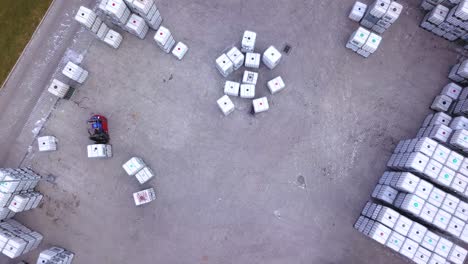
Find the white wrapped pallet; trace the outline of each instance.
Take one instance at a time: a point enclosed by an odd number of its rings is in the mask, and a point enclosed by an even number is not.
[[[449,127],[453,129],[454,130],[468,129],[468,120],[466,117],[461,116],[453,118],[451,122],[450,123]],[[455,132],[457,132],[456,130]]]
[[[75,20],[81,24],[85,27],[89,29],[91,29],[98,16],[97,15],[94,11],[83,6],[80,6],[80,7],[78,11],[75,16]]]
[[[226,54],[222,54],[221,56],[216,59],[216,66],[220,73],[225,77],[226,77],[231,73],[235,70],[234,69],[233,64]]]
[[[380,223],[376,222],[371,228],[368,235],[370,238],[378,242],[379,243],[384,245],[387,241],[391,233],[391,229]]]
[[[39,151],[43,152],[52,151],[56,151],[57,149],[57,141],[55,137],[51,136],[41,136],[43,137],[38,137],[38,139],[37,139]]]
[[[134,6],[137,11],[142,14],[147,14],[154,5],[155,7],[155,3],[154,0],[135,0],[133,3]]]
[[[366,11],[367,7],[367,5],[358,1],[356,1],[348,17],[352,20],[358,22],[362,19]]]
[[[109,0],[106,5],[106,12],[120,24],[125,25],[129,18],[131,14],[130,10],[128,8],[123,0]]]
[[[239,96],[240,84],[241,83],[230,81],[226,81],[225,83],[224,90],[224,94],[231,96]]]
[[[412,260],[417,264],[427,264],[432,254],[430,251],[420,246],[417,250]]]
[[[44,196],[42,194],[38,194],[38,196],[37,196],[35,201],[34,202],[34,203],[31,208],[33,209],[38,207]]]
[[[37,264],[47,264],[49,260],[50,260],[55,256],[65,251],[63,248],[57,247],[52,247],[48,249],[41,252],[39,255],[37,262]]]
[[[252,103],[253,105],[254,113],[256,114],[267,111],[269,110],[269,106],[268,101],[266,97],[262,97],[260,98],[254,99]]]
[[[362,27],[359,27],[357,30],[352,33],[346,45],[347,48],[351,49],[356,52],[358,51],[358,49],[362,47],[366,42],[370,34],[370,31],[367,30]]]
[[[459,237],[465,225],[465,222],[461,220],[454,216],[450,221],[447,227],[447,232],[452,235],[456,237]]]
[[[116,49],[119,47],[123,39],[122,35],[119,33],[113,30],[109,30],[104,39],[104,42],[110,46]]]
[[[146,167],[144,168],[138,172],[135,176],[141,185],[142,184],[143,184],[150,180],[150,179],[154,177],[154,173],[153,172],[150,168]]]
[[[460,203],[460,199],[450,194],[447,194],[441,207],[442,209],[451,214],[454,214],[459,203]]]
[[[451,215],[451,214],[442,209],[439,209],[436,214],[436,215],[432,224],[440,229],[445,231],[452,216]]]
[[[240,89],[240,97],[243,98],[251,99],[255,97],[255,85],[247,84],[241,84]]]
[[[380,18],[384,16],[384,15],[387,11],[390,5],[391,1],[389,0],[376,0],[369,8],[369,12],[374,16]]]
[[[438,209],[437,207],[428,202],[426,203],[425,203],[419,216],[420,219],[428,223],[432,223],[437,213]]]
[[[98,32],[100,28],[103,23],[103,21],[98,17],[97,17],[90,30],[92,33],[97,34],[97,32]]]
[[[96,35],[100,40],[104,40],[110,29],[107,25],[108,24],[102,23],[97,32]]]
[[[16,213],[24,211],[24,210],[30,199],[27,195],[23,194],[18,194],[14,196],[8,207],[11,211],[16,212]]]
[[[121,166],[123,167],[123,168],[129,176],[133,176],[146,166],[146,165],[142,159],[137,157],[133,157]]]
[[[406,257],[410,259],[413,259],[414,256],[419,247],[418,243],[408,238],[404,241],[404,242],[399,252],[401,254]]]
[[[175,45],[175,41],[170,30],[163,26],[160,26],[154,37],[154,39],[158,46],[162,49],[167,53],[171,51],[173,46]]]
[[[451,97],[453,100],[457,100],[459,97],[463,88],[460,86],[452,82],[452,83],[447,84],[442,90],[441,94],[444,95]]]
[[[268,47],[263,54],[262,58],[262,62],[270,69],[272,69],[276,67],[280,62],[282,57],[282,54],[273,46]]]
[[[382,37],[374,33],[370,33],[370,34],[366,42],[365,43],[362,47],[362,49],[370,53],[374,53],[377,49],[381,42],[382,38]]]
[[[241,51],[245,53],[250,52],[254,52],[255,47],[256,39],[257,34],[255,32],[246,30],[248,31],[246,31],[244,32],[241,44]]]
[[[446,95],[440,95],[436,96],[430,108],[433,110],[438,111],[444,112],[448,110],[453,101],[453,99]]]
[[[400,250],[403,243],[405,239],[405,237],[398,233],[394,231],[392,231],[388,240],[387,239],[387,243],[385,245],[391,249],[397,252]]]
[[[136,14],[132,14],[126,24],[125,27],[128,31],[136,36],[141,39],[144,39],[149,29],[149,28],[144,19]]]
[[[468,222],[468,203],[464,202],[465,201],[460,201],[455,212],[455,216],[460,219],[466,222],[467,220]]]
[[[32,236],[35,238],[35,242],[31,249],[32,250],[36,249],[40,244],[43,240],[43,238],[44,238],[42,234],[36,231],[34,231],[28,234]]]
[[[223,96],[217,100],[217,102],[218,106],[225,116],[229,115],[231,113],[235,110],[235,107],[233,103],[230,98],[226,95]]]
[[[459,173],[457,173],[453,181],[450,186],[450,188],[456,192],[464,195],[468,185],[468,177],[466,177]]]
[[[447,167],[444,166],[441,171],[437,179],[436,180],[437,183],[446,187],[449,187],[451,184],[455,176],[455,172]]]
[[[413,223],[413,221],[406,217],[402,215],[400,215],[395,225],[394,230],[400,234],[406,237]]]
[[[156,8],[153,13],[151,10],[149,13],[145,15],[141,14],[142,16],[146,21],[148,25],[151,29],[158,30],[161,25],[163,21],[163,19],[159,11],[155,5],[154,7]]]
[[[386,13],[383,15],[382,20],[383,20],[390,23],[395,23],[401,14],[403,10],[403,6],[399,3],[395,1],[392,1],[389,6]]]
[[[449,254],[447,259],[451,262],[455,264],[463,264],[468,254],[468,251],[465,249],[457,245],[454,245],[454,246]]]
[[[152,188],[137,192],[133,194],[134,201],[136,206],[140,206],[141,205],[146,204],[156,199],[156,195],[154,189]]]
[[[285,88],[285,84],[281,76],[279,76],[271,80],[267,83],[268,88],[271,94],[275,94],[281,91]]]
[[[421,244],[424,248],[431,250],[429,251],[434,251],[437,244],[440,238],[440,236],[430,231],[427,231],[425,235]]]
[[[235,70],[239,69],[244,63],[244,61],[245,57],[243,53],[241,53],[237,47],[232,47],[226,54],[228,57],[232,62]]]
[[[63,74],[69,78],[79,83],[83,83],[86,79],[88,75],[88,72],[79,66],[70,61],[66,64],[66,65],[62,71]]]
[[[438,243],[434,252],[445,258],[447,258],[453,246],[453,243],[448,240],[444,238],[440,238],[439,242]]]
[[[258,73],[245,70],[243,76],[242,83],[247,84],[249,84],[256,85],[258,78]]]
[[[245,67],[249,68],[253,68],[258,69],[260,65],[260,54],[258,53],[246,53],[245,63]]]
[[[187,52],[188,50],[187,44],[186,46],[183,42],[178,42],[172,51],[172,54],[177,58],[181,61]]]
[[[9,238],[8,242],[5,247],[2,251],[3,254],[12,259],[17,257],[21,255],[26,247],[28,243],[24,240],[18,237],[14,237],[10,239]]]
[[[64,98],[68,92],[70,88],[70,86],[54,78],[48,89],[48,92],[60,98]]]
[[[88,145],[87,148],[88,158],[111,158],[112,156],[112,149],[111,145],[103,144],[94,144],[92,145]]]

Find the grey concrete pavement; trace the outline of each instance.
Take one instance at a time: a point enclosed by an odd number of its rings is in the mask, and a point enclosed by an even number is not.
[[[444,40],[434,37],[417,26],[423,15],[414,3],[405,3],[405,13],[386,34],[378,52],[366,60],[344,48],[345,42],[357,25],[346,18],[354,1],[305,1],[267,0],[192,1],[158,1],[165,25],[174,33],[176,40],[183,40],[191,48],[183,62],[163,53],[152,40],[153,30],[144,41],[125,33],[121,49],[114,50],[95,40],[87,50],[83,65],[91,75],[70,101],[61,100],[55,105],[41,135],[55,135],[59,140],[59,151],[51,153],[37,153],[36,146],[24,163],[44,174],[50,173],[58,176],[57,186],[42,184],[39,190],[47,195],[41,208],[17,215],[19,220],[46,235],[42,248],[52,244],[62,245],[77,254],[75,263],[387,263],[406,263],[406,260],[356,232],[352,226],[382,172],[398,139],[414,137],[433,98],[447,82],[448,68],[458,59],[454,47]],[[250,101],[233,98],[238,110],[225,118],[216,106],[225,80],[214,67],[214,59],[229,45],[238,44],[245,28],[258,32],[257,50],[262,51],[270,45],[281,47],[287,42],[294,46],[292,51],[273,72],[261,66],[257,96],[269,96],[271,111],[254,117],[250,115]],[[87,136],[84,121],[93,113],[101,113],[109,118],[114,157],[109,160],[91,160],[86,157]],[[125,175],[121,165],[133,155],[141,157],[156,171],[156,179],[142,186],[134,179]],[[131,193],[147,187],[156,187],[158,201],[140,208],[134,207]],[[268,95],[266,81],[281,74],[287,85],[286,90],[274,96]],[[242,72],[238,71],[227,79],[239,81]],[[27,142],[16,142],[14,148],[23,150]],[[26,257],[31,263],[37,255],[37,250]]]

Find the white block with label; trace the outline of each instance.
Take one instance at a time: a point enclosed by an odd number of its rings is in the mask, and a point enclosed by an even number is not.
[[[242,52],[253,52],[255,48],[256,38],[257,34],[255,32],[249,31],[248,30],[244,32],[241,44],[241,48]]]
[[[55,137],[51,136],[43,136],[38,138],[37,140],[38,142],[39,151],[43,152],[48,151],[56,151],[57,149],[57,141]]]
[[[154,189],[152,188],[133,193],[133,196],[136,207],[141,205],[146,204],[156,199],[156,195]]]
[[[269,88],[271,94],[275,94],[281,91],[285,88],[285,84],[281,76],[279,76],[271,80],[267,83],[268,88]]]
[[[233,103],[229,97],[226,94],[219,99],[217,101],[218,106],[225,116],[229,115],[231,113],[235,110],[235,107]]]
[[[234,70],[236,70],[240,68],[244,63],[244,61],[245,57],[243,53],[241,53],[237,47],[232,47],[226,54],[228,57],[232,62],[234,66]]]
[[[258,53],[248,53],[246,54],[245,63],[245,67],[250,68],[254,68],[258,69],[260,65],[260,54]]]
[[[255,97],[255,85],[247,84],[241,84],[240,89],[240,97],[243,98],[251,99]]]
[[[224,88],[224,92],[226,95],[233,96],[239,96],[240,84],[241,83],[230,81],[226,81],[225,84]]]
[[[64,98],[65,96],[68,92],[70,88],[70,86],[56,79],[54,79],[48,89],[48,92],[60,98]]]
[[[186,53],[187,53],[188,49],[187,45],[186,45],[182,42],[178,42],[172,51],[172,54],[180,60],[182,60]]]
[[[263,97],[253,100],[253,106],[255,114],[267,111],[269,108],[269,106],[268,101],[266,97]]]
[[[216,59],[216,64],[217,68],[221,74],[225,77],[226,77],[231,73],[232,73],[234,69],[232,61],[230,60],[226,54],[222,54],[221,56]]]
[[[146,165],[142,159],[137,157],[133,157],[121,166],[123,167],[123,168],[129,176],[133,176],[139,171],[145,167],[146,167]]]
[[[282,57],[282,55],[274,46],[270,46],[263,54],[262,58],[262,62],[270,69],[272,69],[276,67],[280,62]]]

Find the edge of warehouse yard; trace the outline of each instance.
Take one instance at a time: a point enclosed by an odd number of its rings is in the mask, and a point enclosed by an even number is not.
[[[39,113],[43,110],[38,110],[41,109],[40,106],[36,105],[38,106],[35,106],[39,108],[35,108],[34,112],[37,112]],[[27,129],[22,130],[26,132],[26,133],[30,133],[29,130],[29,128]],[[32,118],[32,120],[40,120],[38,119]],[[22,151],[24,152],[24,148]],[[34,123],[29,123],[32,124]],[[45,123],[45,120],[44,121]],[[30,137],[30,134],[29,135]]]

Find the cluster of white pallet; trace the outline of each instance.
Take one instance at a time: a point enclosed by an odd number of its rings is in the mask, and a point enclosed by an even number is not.
[[[89,74],[86,70],[71,61],[69,61],[62,70],[62,74],[69,79],[74,81],[80,84],[84,83],[87,78]],[[53,79],[51,83],[48,88],[48,92],[60,98],[67,96],[71,88],[70,85],[63,82],[57,79]]]
[[[402,5],[395,1],[387,0],[377,0],[367,8],[367,5],[358,1],[354,5],[349,15],[349,18],[354,21],[359,22],[362,26],[372,30],[382,35],[392,25],[396,22],[400,15],[403,9]]]
[[[144,184],[154,177],[154,173],[144,162],[141,158],[136,157],[132,157],[132,158],[122,165],[123,168],[128,175],[136,177],[136,178],[140,184]],[[154,189],[150,188],[145,190],[140,191],[133,194],[134,201],[137,206],[148,203],[156,199],[156,195]]]
[[[446,2],[440,4],[439,0],[431,1],[426,1],[428,0],[422,2],[421,6],[425,9],[430,9],[422,21],[420,26],[426,30],[431,32],[436,35],[444,38],[450,41],[454,41],[458,39],[468,40],[468,1],[466,0],[457,1],[456,6]]]
[[[435,264],[442,264],[450,262],[457,264],[463,264],[468,252],[463,248],[429,230],[424,226],[400,214],[396,211],[388,207],[368,202],[362,211],[360,216],[354,226],[360,232],[381,244],[384,245],[419,264],[424,264],[428,263]]]
[[[42,200],[43,196],[42,194],[34,190],[42,177],[30,169],[26,168],[13,169],[11,168],[0,168],[0,220],[13,217],[15,213],[26,211],[36,208]]]
[[[100,0],[99,8],[112,22],[125,30],[141,39],[145,38],[150,28],[157,31],[154,36],[154,40],[159,47],[166,53],[172,52],[173,55],[180,60],[184,57],[188,50],[187,45],[179,41],[175,46],[176,42],[170,30],[161,25],[163,21],[161,14],[154,0]]]
[[[436,112],[438,113],[428,115],[423,122],[423,123],[416,136],[417,138],[428,137],[448,146],[448,147],[456,149],[464,153],[468,153],[468,120],[465,116],[452,117],[442,112]]]
[[[419,221],[440,231],[457,238],[468,243],[468,204],[462,201],[453,195],[447,193],[436,187],[432,184],[408,172],[395,172],[387,171],[381,178],[372,195],[372,197],[395,207],[409,214]]]
[[[63,248],[54,246],[50,248],[41,252],[36,263],[37,264],[71,264],[73,260],[75,254]]]
[[[456,152],[451,150],[443,145],[429,138],[415,138],[417,139],[402,140],[397,146],[387,165],[391,169],[409,171],[426,178],[433,182],[461,195],[468,198],[468,192],[467,188],[468,180],[468,159]]]
[[[360,27],[352,33],[346,45],[347,48],[366,58],[377,50],[382,40],[381,36],[369,30],[372,30],[380,34],[384,33],[399,17],[403,9],[402,5],[396,2],[388,0],[377,0],[367,8],[367,5],[358,1],[354,5],[349,15],[349,19],[360,23],[362,27]]]
[[[18,257],[27,253],[37,248],[42,241],[43,237],[39,232],[31,230],[22,224],[17,221],[12,219],[9,219],[5,221],[0,223],[0,249],[3,254],[12,259]]]
[[[119,47],[123,39],[121,34],[109,28],[109,26],[105,23],[102,20],[94,11],[83,6],[81,6],[75,16],[75,20],[81,24],[87,29],[96,35],[97,38],[115,49]]]
[[[350,49],[362,56],[366,58],[376,51],[380,44],[382,39],[382,37],[360,26],[357,30],[352,33],[347,43],[346,44],[346,48]]]
[[[456,102],[459,98],[464,96],[468,96],[468,89],[462,93],[463,89],[462,87],[452,82],[444,86],[440,94],[441,95],[436,96],[430,108],[433,110],[441,112],[445,112],[449,111],[449,110],[455,101]]]
[[[282,55],[274,46],[269,46],[264,52],[262,56],[260,53],[255,53],[255,48],[257,33],[248,30],[244,32],[241,44],[241,51],[237,47],[233,47],[226,53],[224,53],[216,59],[216,66],[220,73],[226,78],[233,72],[239,69],[244,65],[246,68],[259,69],[261,61],[271,70],[275,68],[281,61]],[[222,112],[226,115],[230,114],[235,110],[235,106],[229,96],[238,96],[242,98],[251,99],[255,98],[258,73],[256,72],[245,70],[243,76],[241,83],[233,81],[226,81],[224,87],[224,96],[218,99],[217,103]],[[269,110],[269,106],[267,97],[263,97],[252,100],[253,113],[260,113]],[[285,84],[281,76],[277,77],[267,82],[267,87],[272,94],[278,93],[285,88]]]

